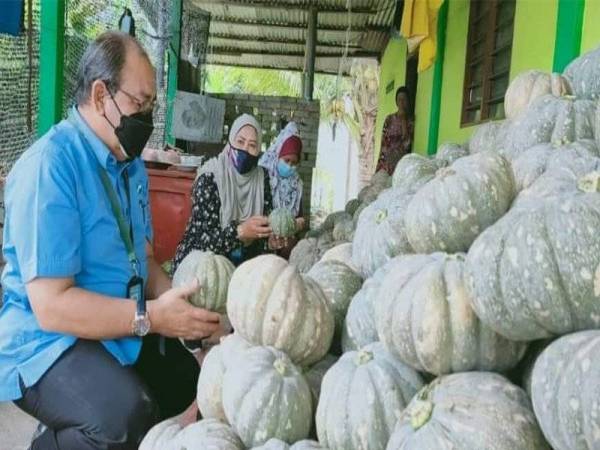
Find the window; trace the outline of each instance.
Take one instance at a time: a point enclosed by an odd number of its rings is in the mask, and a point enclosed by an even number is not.
[[[515,0],[471,0],[467,46],[467,52],[463,96],[463,101],[461,125],[470,125],[491,119],[504,118],[504,95],[508,86],[513,35],[513,29],[515,6]]]

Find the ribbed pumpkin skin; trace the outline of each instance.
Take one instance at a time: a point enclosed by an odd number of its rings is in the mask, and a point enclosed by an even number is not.
[[[331,261],[337,261],[341,262],[345,264],[349,267],[356,272],[358,272],[358,270],[354,265],[352,261],[352,243],[348,242],[336,246],[325,252],[321,258],[320,262]]]
[[[291,446],[283,441],[276,439],[271,439],[262,446],[256,447],[250,450],[327,450],[326,448],[321,446],[318,442],[309,440],[303,440],[298,442]]]
[[[338,357],[328,354],[325,358],[308,368],[304,372],[305,378],[310,387],[313,398],[313,404],[316,408],[320,396],[321,386],[324,375],[337,361]]]
[[[444,143],[438,148],[436,153],[435,158],[443,166],[451,165],[457,160],[461,158],[469,155],[468,149],[464,146],[459,144],[453,143]]]
[[[519,340],[533,340],[580,330],[600,327],[600,236],[598,232],[600,225],[600,193],[565,188],[562,192],[546,198],[536,197],[515,207],[499,221],[479,236],[469,251],[467,258],[467,284],[473,299],[473,307],[481,321],[510,339]],[[600,174],[596,173],[591,184],[588,190],[597,189]],[[542,181],[538,180],[532,188]]]
[[[252,346],[237,334],[233,334],[228,336],[222,340],[220,344],[212,348],[206,356],[203,362],[198,381],[197,392],[197,403],[200,411],[204,418],[214,418],[226,422],[226,418],[222,404],[222,387],[223,379],[227,366],[236,362],[239,355]]]
[[[549,94],[558,97],[571,94],[572,92],[568,80],[556,73],[551,74],[537,70],[531,70],[520,73],[510,84],[505,95],[504,108],[507,119],[513,119],[521,113],[537,98]]]
[[[404,221],[407,239],[414,251],[420,253],[429,253],[440,251],[451,253],[466,251],[480,233],[499,219],[509,208],[515,195],[514,180],[511,167],[507,160],[495,153],[490,152],[473,155],[456,161],[452,166],[440,170],[435,178],[422,187],[412,198],[407,207]]]
[[[375,316],[374,303],[379,301],[379,290],[381,282],[387,273],[391,263],[388,263],[376,271],[374,275],[365,282],[362,287],[351,300],[344,323],[344,328],[342,334],[342,348],[344,352],[357,350],[369,344],[379,341],[375,321]]]
[[[352,199],[347,202],[345,206],[345,211],[352,216],[354,216],[354,214],[361,204],[360,200],[356,198],[357,199]]]
[[[563,75],[568,79],[572,87],[574,93],[577,97],[597,100],[600,96],[600,48],[596,48],[580,56],[572,61],[566,68]]]
[[[326,374],[323,380],[320,398],[316,416],[317,432],[320,443],[333,450],[381,450],[385,448],[396,421],[396,414],[404,408],[413,396],[423,385],[420,375],[415,371],[394,358],[384,350],[380,343],[368,345],[359,352],[346,352],[340,359]]]
[[[215,419],[206,419],[191,424],[183,429],[175,418],[170,418],[156,425],[149,431],[140,445],[139,450],[179,450],[183,449],[222,450],[245,450],[242,443],[229,426]]]
[[[326,233],[317,238],[313,238],[313,237],[300,240],[292,250],[289,259],[289,263],[297,267],[298,271],[302,273],[308,272],[321,258],[324,253],[335,246],[336,242],[332,240],[331,233]]]
[[[504,146],[507,136],[508,131],[512,123],[506,119],[501,121],[493,121],[485,123],[477,127],[477,128],[471,137],[468,144],[470,154],[473,154],[490,151],[497,151]]]
[[[334,241],[343,242],[351,242],[353,238],[355,227],[354,221],[352,217],[348,217],[339,220],[334,227],[332,234]]]
[[[379,198],[361,213],[354,236],[352,252],[352,260],[364,278],[368,278],[379,268],[392,258],[399,254],[413,252],[407,238],[404,223],[405,212],[410,196],[399,192],[394,189],[389,189],[381,194]]]
[[[231,262],[225,257],[209,252],[204,252],[193,249],[181,262],[174,274],[172,283],[174,287],[178,287],[191,284],[195,278],[198,279],[201,289],[190,297],[190,302],[196,306],[224,314],[226,310],[227,293],[229,282],[235,268]]]
[[[288,442],[295,442],[308,437],[312,421],[313,406],[310,388],[300,371],[291,361],[286,354],[271,347],[255,347],[244,352],[237,361],[235,369],[226,372],[223,384],[223,406],[229,422],[247,447],[262,445],[273,437]]]
[[[573,161],[582,158],[590,158],[600,156],[600,153],[594,141],[588,140],[582,140],[562,146],[555,146],[551,144],[539,144],[529,149],[512,161],[513,172],[515,177],[515,185],[518,193],[529,187],[541,176],[548,170],[552,170],[566,165],[572,166]]]
[[[361,287],[363,282],[362,277],[344,263],[337,261],[324,261],[316,264],[306,275],[313,279],[322,289],[328,304],[334,315],[336,329],[341,333],[342,326],[351,300]]]
[[[562,145],[582,139],[594,139],[594,119],[596,108],[595,103],[589,100],[582,100],[571,97],[557,97],[550,95],[545,95],[533,101],[525,114],[521,114],[513,122],[508,133],[506,145],[502,148],[502,154],[512,160],[524,151],[539,143],[552,143],[556,145]]]
[[[394,171],[392,185],[396,192],[404,194],[413,194],[425,184],[434,178],[437,171],[446,164],[444,161],[429,158],[416,153],[412,153],[403,157],[398,163]]]
[[[380,340],[389,351],[411,367],[437,375],[474,370],[505,371],[515,366],[522,357],[526,349],[526,344],[509,341],[481,323],[470,306],[471,300],[464,284],[464,254],[448,255],[440,252],[429,255],[408,255],[398,257],[388,264],[388,271],[380,286],[375,307],[376,324]]]
[[[598,363],[600,356],[600,331],[593,330],[575,333],[556,340],[545,349],[535,363],[532,376],[532,396],[533,406],[541,428],[552,447],[556,450],[595,450],[600,448],[600,438],[598,420],[598,411],[600,407],[600,367]]]
[[[233,276],[230,285],[227,305],[231,324],[238,334],[254,345],[270,345],[287,353],[295,363],[305,366],[321,360],[325,355],[330,347],[334,331],[334,316],[320,287],[310,279],[303,279],[294,266],[290,265],[282,258],[272,255],[263,255],[246,262],[239,266]]]
[[[291,237],[295,235],[296,231],[295,220],[291,211],[285,208],[275,208],[269,216],[269,223],[271,227],[273,234],[278,237]]]
[[[529,401],[525,392],[498,374],[483,372],[469,372],[440,377],[418,394],[400,416],[395,430],[387,446],[387,450],[550,450],[538,426]]]

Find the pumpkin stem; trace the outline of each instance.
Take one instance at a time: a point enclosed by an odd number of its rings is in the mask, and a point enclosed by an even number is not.
[[[579,179],[578,184],[578,189],[583,192],[588,193],[593,193],[600,192],[600,172],[595,171],[590,173]]]
[[[410,412],[410,423],[414,430],[417,430],[423,426],[428,422],[431,417],[433,410],[433,405],[430,401],[426,400],[416,399],[414,402]]]
[[[376,224],[379,224],[383,222],[387,217],[388,213],[386,209],[382,209],[377,212],[375,219]]]
[[[358,351],[355,359],[355,363],[360,366],[361,365],[363,365],[367,363],[373,359],[373,353],[369,351],[363,349],[363,350]]]
[[[282,359],[281,358],[276,360],[273,364],[273,366],[278,373],[282,376],[285,376],[287,372],[287,366],[286,362]]]
[[[456,173],[456,171],[450,167],[443,167],[439,169],[438,169],[435,174],[436,178],[443,178],[457,174]]]

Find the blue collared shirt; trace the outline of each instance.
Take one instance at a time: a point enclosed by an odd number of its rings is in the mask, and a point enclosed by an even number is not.
[[[37,277],[73,277],[77,287],[108,296],[122,298],[126,295],[126,286],[134,272],[98,171],[106,170],[117,194],[127,222],[132,224],[139,273],[146,281],[148,273],[145,243],[153,238],[148,197],[148,178],[143,163],[138,159],[130,163],[119,163],[109,150],[89,127],[74,107],[68,118],[55,126],[24,153],[11,170],[5,185],[5,219],[3,252],[6,265],[2,276],[3,306],[0,312],[0,401],[20,399],[19,375],[27,387],[36,383],[61,354],[75,343],[77,337],[42,330],[32,310],[24,285]],[[125,337],[121,339],[102,341],[105,348],[123,365],[133,364],[137,359],[142,341],[136,337]],[[130,199],[128,203],[123,174],[126,170],[129,177]]]

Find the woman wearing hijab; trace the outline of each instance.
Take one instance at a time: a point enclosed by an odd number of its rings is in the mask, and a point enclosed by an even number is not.
[[[302,200],[303,184],[297,172],[297,167],[300,162],[302,150],[302,143],[295,122],[289,122],[282,130],[276,140],[260,159],[259,165],[269,173],[270,185],[273,201],[273,208],[284,208],[290,210],[296,219],[296,227],[299,232],[304,226],[304,220],[302,216]],[[286,249],[282,249],[285,243],[271,238],[271,247],[282,250],[283,256],[288,253],[295,242],[287,241]]]
[[[410,153],[413,137],[414,119],[411,115],[409,103],[408,91],[406,87],[402,86],[396,91],[396,103],[398,110],[394,113],[387,116],[385,120],[382,133],[381,150],[376,169],[376,171],[384,170],[390,175],[392,175],[399,160],[405,155]]]
[[[201,167],[192,192],[192,211],[182,240],[178,246],[174,260],[173,271],[192,250],[210,251],[227,257],[236,265],[263,252],[265,248],[265,241],[271,234],[267,216],[272,208],[272,201],[268,175],[257,165],[261,142],[261,128],[254,116],[243,114],[235,120],[231,127],[227,144],[221,153]]]

